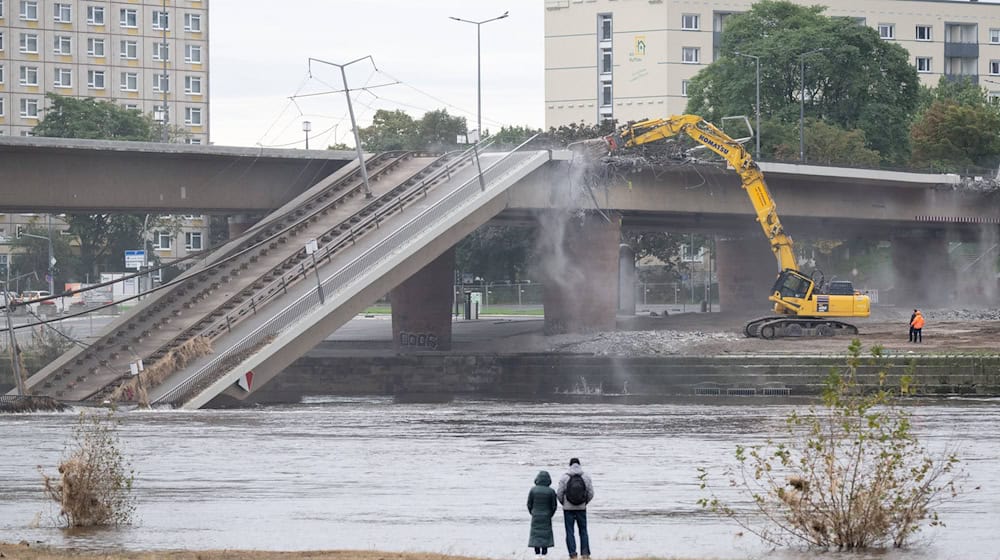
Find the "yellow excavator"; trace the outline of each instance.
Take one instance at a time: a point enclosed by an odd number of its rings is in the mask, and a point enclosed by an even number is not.
[[[799,270],[794,252],[792,239],[783,229],[776,211],[776,206],[759,168],[743,145],[697,115],[679,115],[664,119],[650,119],[623,125],[614,134],[603,138],[612,152],[685,134],[725,159],[738,173],[777,261],[779,272],[769,300],[773,302],[776,315],[754,319],[745,326],[744,331],[747,336],[768,339],[784,337],[825,336],[858,334],[858,328],[835,318],[869,317],[870,311],[870,298],[856,291],[850,281],[838,281],[823,285]]]

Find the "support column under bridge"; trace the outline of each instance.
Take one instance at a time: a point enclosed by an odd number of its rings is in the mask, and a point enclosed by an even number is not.
[[[455,249],[451,248],[391,291],[393,347],[396,352],[409,352],[433,350],[450,350],[452,337],[451,307],[452,303],[455,257]]]
[[[731,236],[716,238],[717,275],[719,288],[720,307],[722,311],[753,311],[766,315],[771,307],[768,298],[778,273],[778,269],[775,258],[766,240],[758,236],[746,237]]]
[[[619,214],[578,213],[566,211],[545,212],[540,216],[539,239],[540,264],[543,273],[544,291],[545,333],[550,334],[615,330],[618,304],[619,258],[621,227]]]

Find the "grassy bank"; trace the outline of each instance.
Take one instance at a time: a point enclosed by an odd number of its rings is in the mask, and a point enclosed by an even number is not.
[[[371,551],[309,551],[287,552],[232,550],[133,552],[116,552],[108,553],[86,552],[69,549],[58,549],[46,547],[40,545],[32,546],[21,544],[0,543],[0,558],[9,558],[21,560],[63,560],[67,559],[88,560],[274,560],[484,560],[479,558],[426,553],[406,553]],[[560,553],[552,558],[564,558]],[[656,560],[651,557],[644,560]]]

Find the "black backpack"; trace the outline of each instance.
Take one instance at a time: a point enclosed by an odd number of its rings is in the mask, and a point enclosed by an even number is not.
[[[581,474],[573,474],[568,479],[565,490],[565,498],[573,505],[582,505],[586,503],[588,495],[586,483]]]

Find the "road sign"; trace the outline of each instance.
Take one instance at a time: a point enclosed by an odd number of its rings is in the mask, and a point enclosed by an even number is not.
[[[141,250],[127,250],[124,252],[125,268],[138,270],[146,263],[145,255],[145,251]]]

